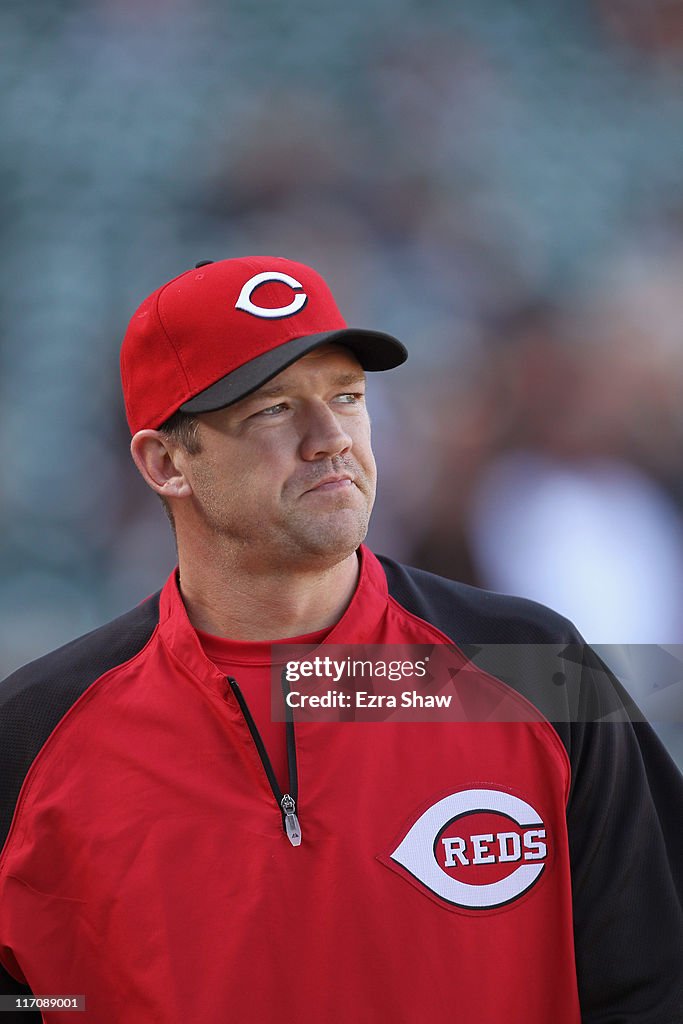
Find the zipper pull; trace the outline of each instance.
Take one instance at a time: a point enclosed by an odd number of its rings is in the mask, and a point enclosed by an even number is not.
[[[284,819],[284,824],[287,836],[291,844],[295,847],[301,845],[301,827],[296,812],[296,807],[294,799],[289,794],[285,794],[281,801],[281,807],[285,816]]]

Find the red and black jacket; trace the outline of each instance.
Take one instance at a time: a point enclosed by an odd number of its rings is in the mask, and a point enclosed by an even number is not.
[[[85,995],[87,1011],[97,1024],[215,1022],[420,1022],[440,1017],[490,1023],[682,1024],[683,1014],[683,782],[651,729],[639,719],[620,686],[566,620],[533,602],[487,593],[382,559],[364,549],[357,593],[326,643],[445,645],[468,669],[468,696],[480,710],[471,720],[434,722],[306,722],[289,722],[289,781],[304,836],[296,847],[285,836],[279,790],[240,689],[207,659],[185,613],[174,572],[162,591],[129,613],[14,673],[0,687],[0,993]],[[81,1020],[76,1014],[44,1012],[46,1021]],[[498,715],[501,701],[520,713]]]

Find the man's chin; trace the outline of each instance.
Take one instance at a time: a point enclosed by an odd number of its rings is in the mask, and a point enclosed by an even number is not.
[[[300,531],[296,531],[292,539],[301,559],[325,563],[325,567],[339,563],[356,551],[367,535],[369,520],[369,515],[359,515],[357,511],[347,509],[322,517],[317,517],[315,522],[308,520]]]

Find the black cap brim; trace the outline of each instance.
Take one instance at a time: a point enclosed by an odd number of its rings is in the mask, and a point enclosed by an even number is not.
[[[370,371],[382,371],[397,367],[407,360],[407,351],[401,342],[389,334],[352,328],[309,335],[293,339],[251,360],[246,364],[234,370],[180,406],[181,411],[189,413],[208,412],[233,404],[256,390],[290,365],[311,351],[325,344],[339,344],[351,350],[356,356],[363,369]]]

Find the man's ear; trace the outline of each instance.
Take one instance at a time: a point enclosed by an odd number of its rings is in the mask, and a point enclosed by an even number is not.
[[[131,441],[131,454],[137,468],[148,486],[163,498],[187,497],[192,494],[192,488],[182,469],[182,457],[178,458],[182,450],[172,445],[166,437],[157,430],[146,429],[136,432]]]

